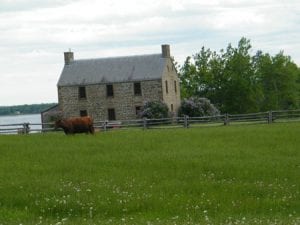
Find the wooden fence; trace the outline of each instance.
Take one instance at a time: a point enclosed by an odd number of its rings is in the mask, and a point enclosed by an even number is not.
[[[158,119],[139,119],[135,120],[113,121],[94,121],[94,125],[96,130],[107,131],[117,129],[153,129],[176,128],[189,128],[203,126],[208,126],[229,125],[240,124],[263,123],[267,123],[295,121],[300,121],[300,110],[287,110],[283,111],[272,111],[256,113],[244,114],[226,114],[214,116],[196,117],[190,117],[186,116],[182,117],[177,117]],[[19,124],[0,124],[0,134],[25,134],[41,132],[54,132],[53,123],[21,123]]]

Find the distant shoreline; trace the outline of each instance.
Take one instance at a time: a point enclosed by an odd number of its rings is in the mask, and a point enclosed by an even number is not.
[[[0,106],[0,116],[11,116],[26,115],[39,114],[44,111],[54,106],[55,105],[57,105],[57,103],[43,103],[39,104],[34,104],[26,105],[28,104],[23,105],[7,106]]]
[[[41,114],[41,112],[39,113],[40,112],[36,113],[32,113],[20,114],[4,114],[0,115],[0,117],[4,116],[2,117],[7,116],[20,116],[33,115]]]

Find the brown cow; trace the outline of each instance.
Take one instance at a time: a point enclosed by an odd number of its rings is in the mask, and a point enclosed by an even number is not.
[[[62,128],[67,136],[68,134],[83,133],[89,133],[94,134],[94,131],[93,120],[91,117],[87,116],[85,117],[77,117],[66,119],[61,119],[55,122],[55,129]]]

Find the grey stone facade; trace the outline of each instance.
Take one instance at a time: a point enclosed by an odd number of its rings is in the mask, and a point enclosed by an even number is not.
[[[154,101],[163,100],[168,106],[170,111],[176,116],[180,102],[180,88],[179,79],[172,61],[170,57],[170,50],[167,44],[162,47],[162,54],[150,56],[135,56],[135,58],[125,57],[123,61],[130,63],[135,63],[131,67],[121,61],[120,65],[116,64],[117,59],[112,58],[105,59],[108,65],[113,65],[113,69],[105,68],[105,76],[108,71],[116,70],[116,66],[120,67],[120,72],[129,75],[125,80],[120,78],[119,82],[115,80],[117,75],[113,74],[108,74],[115,79],[113,82],[109,82],[109,77],[100,79],[104,82],[95,81],[95,83],[86,82],[75,82],[72,78],[72,74],[77,73],[78,69],[74,72],[67,66],[72,66],[72,62],[76,62],[71,53],[71,60],[66,61],[65,67],[58,83],[58,95],[59,105],[64,117],[73,117],[87,114],[93,117],[95,121],[99,121],[112,119],[112,110],[115,115],[115,120],[137,119],[137,112],[143,105],[144,101]],[[106,64],[101,64],[101,68],[96,66],[92,69],[96,71],[95,75],[82,80],[97,79],[97,67],[101,77],[101,71]],[[113,96],[107,96],[107,85],[112,85],[113,89]],[[153,67],[161,67],[158,74],[151,75]],[[140,87],[141,93],[135,94],[134,84]],[[151,60],[145,64],[142,60],[146,60],[152,57],[159,57],[160,59]],[[139,72],[136,76],[132,71],[126,71],[127,67]],[[159,65],[149,65],[149,68],[146,68],[152,61],[155,63],[159,62]],[[73,75],[78,77],[87,75],[81,73]],[[67,78],[63,77],[65,73],[69,73]],[[65,52],[65,58],[70,59]],[[139,69],[139,62],[143,66]],[[141,73],[146,74],[144,79]],[[91,70],[90,65],[87,71]],[[123,59],[118,58],[119,61]],[[100,64],[98,61],[94,62]],[[68,69],[70,71],[64,72]]]

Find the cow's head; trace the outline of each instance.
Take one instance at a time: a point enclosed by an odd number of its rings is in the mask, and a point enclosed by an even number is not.
[[[64,123],[62,119],[60,119],[56,121],[54,125],[54,129],[57,130],[58,128],[62,128],[62,127]]]

